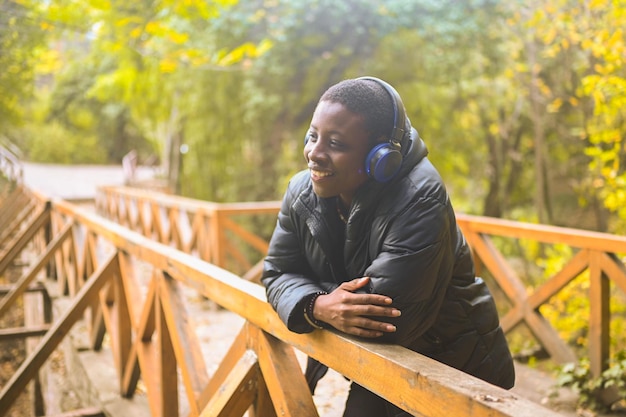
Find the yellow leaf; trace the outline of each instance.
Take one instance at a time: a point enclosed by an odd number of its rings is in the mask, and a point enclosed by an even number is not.
[[[160,70],[164,73],[173,73],[177,68],[177,62],[174,60],[168,58],[164,58],[166,59],[161,60],[159,64]]]
[[[561,98],[557,98],[554,100],[547,106],[548,112],[553,113],[557,113],[558,111],[561,107],[563,103],[562,99]]]
[[[607,4],[607,0],[592,0],[589,4],[589,9],[593,10],[594,9],[603,9],[605,8]]]
[[[189,37],[188,35],[189,34],[172,32],[172,33],[168,34],[171,41],[177,44],[182,44],[188,41]]]
[[[142,34],[143,32],[141,28],[136,28],[132,30],[131,29],[130,36],[133,38],[139,38]]]
[[[495,123],[491,123],[489,126],[489,132],[494,136],[499,134],[499,128],[498,124]]]

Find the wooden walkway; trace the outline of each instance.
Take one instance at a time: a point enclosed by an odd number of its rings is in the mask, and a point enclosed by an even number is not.
[[[200,323],[195,323],[198,327],[198,336],[201,340],[202,350],[207,349],[204,356],[215,358],[220,358],[216,344],[222,343],[227,350],[236,334],[242,325],[232,324],[230,320],[244,322],[242,318],[227,311],[216,309],[204,300],[198,297],[197,292],[192,292],[189,303],[191,308],[196,310],[189,315],[199,319]],[[528,368],[520,367],[518,371],[518,383],[511,393],[541,404],[568,416],[576,416],[571,404],[572,396],[559,400],[558,398],[551,403],[548,398],[553,385],[544,374],[539,374]],[[320,390],[314,399],[321,416],[338,416],[343,405],[344,394],[347,386],[347,380],[332,371],[329,377],[325,377],[320,386]],[[52,175],[48,175],[45,180],[53,184],[58,184]],[[46,190],[40,187],[35,190],[46,195]],[[302,364],[303,356],[298,354],[298,359]],[[208,362],[209,372],[211,372],[211,364]],[[28,173],[24,176],[28,178]],[[206,331],[202,329],[206,326]]]

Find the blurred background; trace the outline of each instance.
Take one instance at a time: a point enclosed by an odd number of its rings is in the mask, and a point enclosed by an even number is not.
[[[68,164],[122,164],[125,155],[138,165],[154,167],[172,192],[188,197],[219,202],[280,199],[290,176],[305,167],[302,155],[303,138],[318,99],[325,89],[342,79],[368,75],[380,77],[394,85],[403,98],[410,119],[430,148],[430,157],[448,184],[456,211],[622,234],[626,231],[626,152],[624,135],[626,122],[626,1],[622,0],[465,0],[215,0],[0,0],[0,142],[25,161]]]

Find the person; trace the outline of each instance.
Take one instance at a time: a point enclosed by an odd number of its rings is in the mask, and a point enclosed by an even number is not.
[[[371,76],[342,81],[330,87],[320,98],[305,137],[304,154],[308,169],[296,174],[289,182],[265,259],[262,277],[268,300],[291,332],[305,333],[324,328],[333,328],[350,335],[401,345],[508,390],[514,385],[515,374],[511,354],[501,327],[493,298],[483,280],[476,277],[470,248],[457,224],[454,211],[442,179],[428,158],[426,145],[411,125],[398,92],[385,81]],[[391,416],[409,415],[353,381],[346,402],[344,417]],[[312,392],[327,368],[310,358],[305,372]]]

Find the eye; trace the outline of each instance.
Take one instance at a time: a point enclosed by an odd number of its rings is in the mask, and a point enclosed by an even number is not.
[[[331,139],[330,142],[330,146],[337,149],[341,149],[345,148],[345,143],[340,140],[335,139]]]
[[[316,142],[317,140],[317,135],[313,132],[309,131],[308,133],[307,131],[306,138],[307,142]]]

